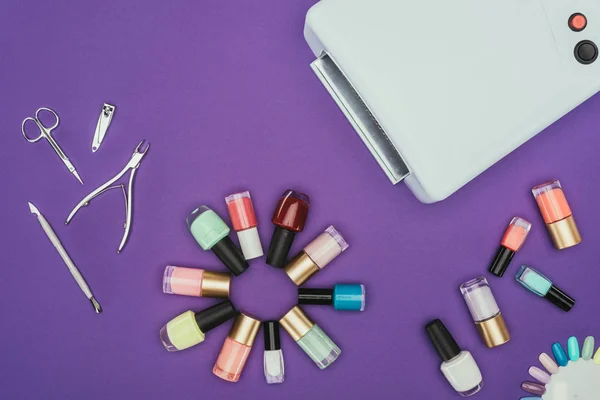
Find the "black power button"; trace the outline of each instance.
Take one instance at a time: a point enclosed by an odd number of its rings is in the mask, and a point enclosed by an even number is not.
[[[589,40],[585,40],[578,43],[575,47],[575,57],[580,63],[585,64],[590,64],[594,62],[598,57],[598,48],[595,43]]]

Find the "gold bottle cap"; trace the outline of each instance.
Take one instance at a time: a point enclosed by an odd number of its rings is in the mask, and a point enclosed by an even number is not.
[[[501,313],[498,314],[498,315],[488,320],[481,322],[475,324],[485,344],[489,348],[491,348],[502,345],[510,340],[510,334]]]
[[[235,319],[228,335],[232,339],[238,342],[247,346],[252,346],[255,339],[259,330],[261,323],[259,320],[255,319],[244,314],[240,313]]]
[[[553,223],[547,224],[547,227],[555,247],[555,248],[560,250],[577,245],[582,240],[573,216],[571,216]]]
[[[218,272],[204,271],[202,280],[201,285],[201,292],[203,297],[228,298],[230,293],[231,275],[227,273]]]
[[[285,268],[285,271],[292,281],[298,286],[302,285],[305,282],[313,275],[320,270],[316,263],[310,258],[306,252],[302,251],[287,264]]]
[[[304,312],[300,307],[296,305],[286,314],[279,321],[281,325],[290,335],[295,341],[299,340],[310,331],[314,325],[314,323]]]

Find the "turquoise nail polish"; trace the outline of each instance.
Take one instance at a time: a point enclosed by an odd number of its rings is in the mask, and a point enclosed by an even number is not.
[[[540,400],[543,398],[535,396],[533,397],[523,397],[519,399],[521,400]]]
[[[529,266],[523,265],[515,276],[515,280],[530,291],[535,294],[546,299],[564,311],[569,312],[575,303],[575,300],[553,284],[549,279],[536,270]]]
[[[303,288],[298,288],[298,304],[321,305],[333,305],[335,310],[352,311],[363,311],[365,307],[365,301],[366,293],[364,285],[360,284],[336,284],[333,289]]]
[[[595,345],[595,340],[593,336],[588,336],[584,341],[582,349],[582,358],[585,360],[589,360],[592,358]]]
[[[529,290],[539,296],[542,297],[546,296],[552,286],[552,282],[542,274],[530,267],[523,265],[517,273],[515,277],[516,281]]]
[[[560,343],[557,342],[552,345],[552,351],[558,365],[563,367],[567,366],[568,362],[568,359],[566,354]]]
[[[365,300],[366,294],[364,285],[360,284],[336,284],[334,288],[333,301],[334,309],[338,310],[355,311],[363,311],[365,307]]]
[[[577,338],[573,336],[568,339],[568,344],[567,346],[569,358],[570,360],[575,362],[576,361],[580,358],[580,350]]]

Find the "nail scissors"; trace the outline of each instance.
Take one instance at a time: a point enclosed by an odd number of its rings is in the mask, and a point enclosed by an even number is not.
[[[145,155],[150,147],[150,143],[148,143],[142,152],[141,148],[145,141],[144,138],[136,147],[131,158],[124,168],[116,175],[111,179],[93,191],[85,197],[76,205],[67,218],[65,224],[67,226],[74,216],[83,206],[87,206],[91,200],[109,190],[121,188],[125,199],[126,217],[126,221],[124,225],[125,231],[120,244],[118,248],[117,253],[121,252],[128,238],[130,230],[132,218],[132,208],[133,184],[135,173]],[[127,192],[123,183],[115,185],[115,182],[124,176],[130,169],[130,173]]]
[[[59,124],[59,117],[55,111],[49,108],[43,107],[37,110],[34,117],[25,118],[22,123],[22,134],[27,141],[31,143],[36,143],[42,138],[46,139],[68,169],[77,179],[82,185],[83,183],[75,168],[66,155],[58,145],[52,136],[52,132]],[[41,134],[36,138],[32,138],[27,135],[25,130],[25,126],[28,121],[33,121],[37,126]],[[55,123],[49,127],[43,124],[40,119],[40,113],[43,111],[51,113],[56,119]]]

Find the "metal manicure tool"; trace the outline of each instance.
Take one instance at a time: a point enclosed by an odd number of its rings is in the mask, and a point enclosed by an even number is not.
[[[132,216],[132,203],[133,184],[135,173],[150,146],[149,142],[142,152],[141,148],[145,140],[144,138],[136,147],[130,160],[127,164],[118,174],[85,197],[76,205],[67,218],[65,224],[68,225],[72,218],[83,206],[87,206],[91,200],[109,190],[121,188],[125,199],[126,215],[126,221],[124,225],[125,231],[122,239],[117,251],[117,254],[121,252],[128,238],[131,226]],[[121,178],[128,170],[131,170],[128,185],[127,192],[123,183],[115,185],[115,182]]]
[[[52,136],[52,132],[59,124],[59,117],[55,111],[49,108],[41,107],[36,112],[35,117],[29,117],[24,119],[22,123],[22,133],[24,137],[28,142],[33,143],[37,142],[42,138],[46,139],[68,169],[77,179],[82,185],[83,183],[75,168],[66,155],[58,145]],[[33,121],[37,126],[41,134],[37,138],[31,139],[26,133],[25,128],[26,122]],[[39,117],[41,111],[49,112],[56,118],[56,122],[52,126],[48,127],[41,122]]]
[[[107,130],[112,120],[113,115],[116,109],[116,106],[106,103],[103,104],[102,110],[97,123],[93,139],[92,146],[92,152],[96,152],[99,148],[103,140]]]
[[[97,313],[101,313],[102,309],[99,303],[94,297],[92,292],[81,274],[70,258],[68,254],[62,245],[59,239],[45,218],[33,204],[28,202],[31,213],[36,215],[39,222],[48,237],[56,249],[79,286],[88,299],[90,300],[96,312]]]

